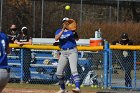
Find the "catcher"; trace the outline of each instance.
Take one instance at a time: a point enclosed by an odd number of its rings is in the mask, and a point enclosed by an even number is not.
[[[55,34],[55,39],[56,41],[59,40],[59,46],[61,50],[61,54],[58,62],[56,76],[57,74],[58,82],[59,80],[60,90],[56,93],[63,93],[67,92],[66,87],[65,89],[64,77],[64,73],[63,72],[65,68],[69,61],[72,76],[74,81],[75,81],[75,84],[76,88],[72,90],[75,93],[79,93],[81,92],[80,87],[80,79],[79,74],[77,70],[78,54],[78,52],[76,46],[77,46],[76,44],[76,40],[78,40],[78,34],[74,31],[76,31],[76,24],[75,20],[67,18],[63,18],[62,23],[62,27],[63,25],[62,29],[58,29]]]

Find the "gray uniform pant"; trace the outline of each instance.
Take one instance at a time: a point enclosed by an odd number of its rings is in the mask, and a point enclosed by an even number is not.
[[[8,82],[10,75],[8,71],[6,70],[8,69],[0,69],[0,93],[2,92],[2,91],[5,87]]]
[[[73,48],[75,49],[66,50],[62,50],[61,53],[60,58],[58,62],[56,75],[62,76],[63,74],[64,69],[68,63],[69,61],[71,72],[73,75],[76,74],[78,74],[77,67],[78,57],[78,53],[77,48]]]

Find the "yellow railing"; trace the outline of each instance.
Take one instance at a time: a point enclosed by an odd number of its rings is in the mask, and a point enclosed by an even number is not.
[[[26,45],[20,46],[16,44],[10,44],[9,47],[14,48],[26,48],[33,49],[46,50],[59,50],[61,49],[57,46],[49,45]],[[85,50],[83,51],[92,51],[103,50],[103,46],[89,47],[91,46],[77,46],[77,47],[79,51]]]
[[[111,45],[110,48],[113,49],[126,50],[140,50],[140,46],[136,45]]]
[[[16,44],[10,44],[9,46],[12,48],[27,48],[32,49],[47,50],[59,50],[61,49],[57,46],[49,45],[26,45],[20,46]],[[140,50],[140,46],[132,45],[127,46],[125,45],[110,45],[110,48],[113,49],[128,50]],[[81,51],[92,51],[103,50],[103,46],[93,46],[95,47],[91,46],[77,46],[78,50]]]

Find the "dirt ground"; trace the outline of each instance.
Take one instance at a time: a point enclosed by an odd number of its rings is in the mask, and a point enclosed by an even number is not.
[[[3,92],[1,93],[54,93],[58,91],[56,90],[46,90],[32,89],[26,89],[12,88],[5,88]],[[90,92],[82,91],[82,93],[97,93],[95,92]],[[68,93],[73,93],[70,89]]]

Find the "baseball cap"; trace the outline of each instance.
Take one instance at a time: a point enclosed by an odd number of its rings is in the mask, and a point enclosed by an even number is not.
[[[62,19],[62,22],[69,20],[70,19],[66,17]]]
[[[25,29],[26,29],[28,28],[24,26],[24,27],[21,28],[21,32],[22,31]]]
[[[128,38],[128,34],[126,33],[122,33],[121,36],[122,41],[123,40],[127,40]]]

